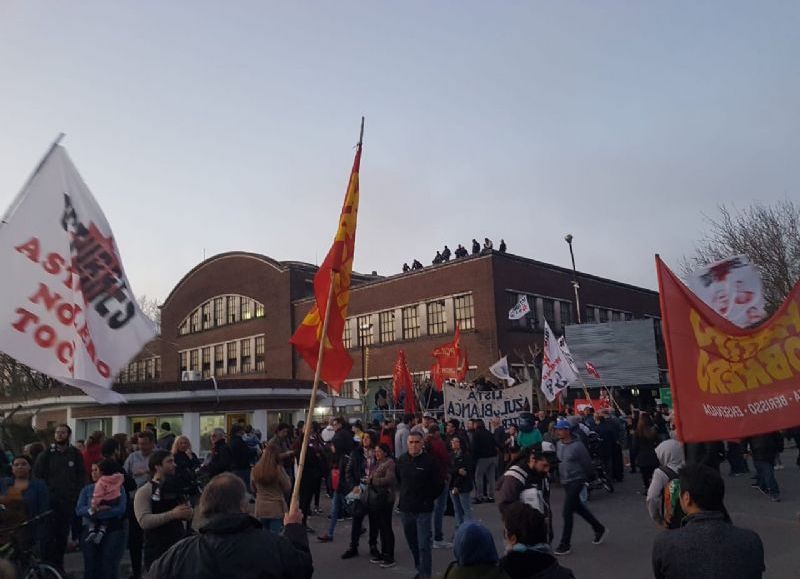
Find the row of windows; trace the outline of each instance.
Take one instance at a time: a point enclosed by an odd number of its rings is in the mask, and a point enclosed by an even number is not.
[[[265,371],[265,338],[264,335],[232,341],[179,352],[179,366],[181,373],[185,371],[200,371],[203,377],[246,374],[253,373],[261,373]]]
[[[523,294],[527,295],[530,311],[527,315],[520,319],[508,321],[509,328],[531,331],[538,331],[544,329],[544,319],[554,331],[560,332],[564,326],[573,323],[573,306],[571,302],[539,297],[529,294]],[[522,293],[507,292],[509,309],[515,307]],[[541,300],[543,319],[539,314],[537,306],[537,300]],[[556,322],[556,308],[558,308],[559,318],[559,323]]]
[[[387,310],[378,313],[378,329],[374,328],[372,322],[372,315],[368,314],[356,317],[357,340],[355,346],[361,347],[371,345],[375,342],[376,334],[381,344],[395,342],[397,334],[395,325],[396,310]],[[443,335],[447,333],[448,321],[448,311],[444,298],[425,303],[427,313],[425,321],[428,335],[433,336]],[[475,328],[474,303],[472,293],[453,297],[453,313],[455,317],[455,323],[463,330],[471,330]],[[402,340],[412,340],[418,338],[420,334],[420,327],[419,304],[402,307],[400,313],[401,334]],[[344,329],[343,339],[345,347],[350,348],[354,347],[351,325],[348,320]]]
[[[138,383],[156,381],[161,377],[161,357],[152,357],[147,359],[135,361],[131,363],[125,368],[121,370],[117,378],[117,383]]]
[[[633,314],[629,312],[625,312],[621,311],[589,305],[584,308],[582,322],[587,323],[603,323],[611,321],[624,321],[633,319]]]
[[[216,297],[204,303],[187,316],[179,326],[178,335],[186,335],[214,328],[249,320],[255,318],[263,318],[265,314],[264,304],[247,297],[238,295],[227,295]]]

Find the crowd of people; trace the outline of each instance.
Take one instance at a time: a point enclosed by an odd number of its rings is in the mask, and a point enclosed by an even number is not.
[[[459,243],[453,252],[446,244],[442,250],[438,250],[432,261],[433,265],[449,262],[451,257],[457,259],[467,257],[471,253],[463,246]],[[482,253],[491,253],[494,249],[494,244],[488,237],[484,239],[483,247],[476,239],[472,239],[471,255],[478,255]],[[423,264],[415,258],[410,266],[407,262],[403,264],[402,270],[404,273],[423,269]],[[506,253],[508,247],[502,238],[497,250],[501,253]]]
[[[727,460],[732,477],[751,472],[745,456],[750,455],[756,473],[752,484],[773,500],[780,500],[774,473],[784,435],[776,433],[725,443],[683,444],[674,439],[669,408],[661,406],[650,411],[633,411],[627,416],[609,408],[525,413],[516,424],[505,427],[499,420],[447,420],[430,412],[363,424],[336,416],[326,424],[312,423],[300,486],[299,510],[289,511],[305,425],[277,424],[269,441],[243,423],[210,432],[211,452],[201,462],[187,437],[172,432],[167,423],[133,435],[92,433],[81,451],[72,444],[69,426],[57,426],[50,448],[31,448],[11,461],[11,475],[0,480],[4,526],[49,514],[29,529],[28,540],[39,549],[44,560],[63,570],[65,552],[79,544],[86,578],[116,579],[125,550],[129,552],[132,577],[219,577],[218,569],[235,570],[237,578],[258,577],[259,570],[269,569],[273,576],[309,577],[314,573],[307,536],[316,533],[318,543],[332,543],[340,520],[353,520],[342,560],[360,556],[361,537],[366,535],[369,560],[380,570],[395,567],[397,543],[392,522],[397,517],[419,579],[431,578],[433,549],[453,550],[453,560],[442,577],[554,578],[575,576],[558,561],[572,552],[572,531],[576,513],[591,527],[593,545],[602,544],[610,531],[587,507],[587,493],[600,471],[619,482],[628,472],[641,474],[645,510],[664,531],[653,546],[653,573],[660,578],[696,577],[700,569],[708,576],[759,577],[764,568],[762,544],[757,534],[734,526],[724,505],[724,481],[719,468]],[[475,520],[473,507],[482,503],[494,503],[505,528],[506,555],[499,557],[488,529]],[[330,516],[319,534],[309,523],[309,517],[321,515],[320,495],[330,496]],[[559,534],[551,502],[553,488],[564,494]],[[446,536],[442,518],[450,512],[454,517],[453,533]]]

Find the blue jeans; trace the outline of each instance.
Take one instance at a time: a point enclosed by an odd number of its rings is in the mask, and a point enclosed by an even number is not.
[[[272,532],[276,534],[280,534],[283,529],[283,520],[279,518],[259,518],[263,528]]]
[[[84,561],[84,579],[117,579],[121,560],[127,544],[127,533],[124,527],[114,531],[106,532],[99,546],[90,542],[82,541],[81,548]],[[84,538],[89,528],[84,528]]]
[[[455,518],[456,523],[455,527],[456,531],[460,525],[467,521],[472,520],[471,503],[471,492],[464,493],[460,493],[457,495],[451,495],[453,501]]]
[[[443,530],[443,518],[447,505],[449,493],[448,485],[445,484],[441,494],[439,496],[435,501],[433,515],[434,537],[434,541],[444,541]]]
[[[432,572],[432,550],[431,521],[432,517],[430,512],[424,512],[422,513],[401,513],[401,519],[406,540],[413,555],[417,573],[422,576],[430,577]]]
[[[767,493],[771,496],[779,496],[780,492],[774,471],[774,464],[766,461],[754,461],[754,464],[757,475],[757,481],[761,490]]]
[[[337,490],[334,493],[332,500],[332,506],[329,525],[328,536],[333,537],[339,516],[343,509],[344,495]]]

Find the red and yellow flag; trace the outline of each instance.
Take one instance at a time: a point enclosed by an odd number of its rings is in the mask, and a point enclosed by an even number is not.
[[[322,336],[323,322],[331,283],[333,283],[333,299],[325,338],[321,377],[337,393],[350,372],[353,362],[343,343],[344,326],[348,309],[359,199],[359,173],[362,144],[358,143],[353,166],[334,241],[323,263],[314,278],[314,291],[316,303],[304,319],[290,340],[300,355],[312,369],[316,370]]]

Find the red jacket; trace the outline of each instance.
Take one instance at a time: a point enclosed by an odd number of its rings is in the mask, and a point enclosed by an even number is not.
[[[444,442],[440,437],[430,438],[427,445],[427,449],[439,468],[441,479],[442,481],[446,481],[448,477],[449,465],[450,459]]]
[[[102,459],[101,448],[102,444],[87,444],[84,451],[82,453],[84,467],[89,478],[91,481],[91,466]]]

